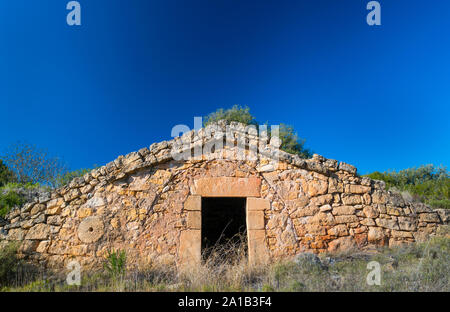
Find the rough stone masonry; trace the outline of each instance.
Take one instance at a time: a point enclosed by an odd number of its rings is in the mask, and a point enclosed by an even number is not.
[[[269,154],[259,153],[251,160],[240,160],[233,158],[233,147],[227,146],[188,160],[174,160],[171,151],[180,139],[165,141],[118,158],[108,164],[72,181],[65,186],[11,211],[6,217],[7,223],[0,228],[0,245],[13,241],[20,241],[19,255],[29,261],[49,268],[63,269],[68,262],[75,259],[85,268],[100,268],[108,249],[126,249],[129,265],[144,266],[152,262],[194,265],[201,261],[201,197],[246,197],[248,259],[251,264],[264,263],[306,252],[331,252],[354,248],[364,249],[376,246],[391,246],[425,240],[429,236],[435,234],[439,226],[448,222],[446,211],[435,211],[423,204],[406,200],[399,194],[386,191],[384,183],[358,176],[354,166],[317,155],[308,160],[280,151],[278,167],[272,166]],[[234,141],[246,135],[246,143],[258,139],[245,132],[245,125],[233,122],[229,125],[219,121],[215,126],[232,130]],[[197,132],[193,131],[183,136],[193,140],[191,147],[208,144],[212,139],[203,128]]]

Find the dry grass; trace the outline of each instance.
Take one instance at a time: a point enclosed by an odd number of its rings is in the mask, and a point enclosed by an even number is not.
[[[317,256],[310,254],[305,254],[293,259],[280,262],[265,266],[250,267],[247,263],[245,238],[238,242],[230,241],[224,245],[215,247],[201,266],[187,270],[180,270],[174,265],[153,264],[139,270],[128,270],[123,276],[114,279],[105,272],[83,274],[82,286],[67,286],[62,278],[46,278],[41,274],[27,276],[20,272],[21,278],[12,279],[0,288],[4,291],[235,291],[239,292],[252,291],[449,291],[450,261],[450,239],[448,235],[434,238],[427,242],[414,244],[404,247],[379,249],[376,253],[351,252],[338,254]],[[368,271],[367,264],[371,261],[378,261],[381,266],[381,285],[369,286],[366,281]]]

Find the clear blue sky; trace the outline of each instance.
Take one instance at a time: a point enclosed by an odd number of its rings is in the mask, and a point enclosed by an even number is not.
[[[73,169],[106,163],[121,155],[170,137],[171,127],[180,123],[193,126],[193,116],[202,116],[220,107],[230,107],[234,104],[247,105],[259,121],[292,124],[307,141],[307,146],[322,155],[356,165],[362,174],[376,170],[400,169],[429,163],[450,165],[450,1],[381,0],[382,26],[372,28],[366,24],[366,0],[327,1],[323,0],[291,1],[206,0],[202,1],[82,0],[82,27],[69,27],[66,23],[66,0],[0,0],[0,149],[20,140],[36,144],[63,158]]]

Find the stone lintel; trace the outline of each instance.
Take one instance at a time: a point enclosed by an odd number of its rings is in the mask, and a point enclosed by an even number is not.
[[[206,178],[200,178],[194,181],[192,194],[207,197],[260,197],[261,179],[254,177],[247,178],[227,177],[210,177]]]

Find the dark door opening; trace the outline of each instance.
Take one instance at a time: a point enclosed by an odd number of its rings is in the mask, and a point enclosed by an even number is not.
[[[202,258],[205,260],[210,257],[212,252],[221,253],[227,258],[221,260],[227,260],[229,256],[233,255],[237,252],[236,247],[241,247],[240,252],[247,253],[246,234],[246,198],[216,197],[212,198],[206,197],[202,197]]]

